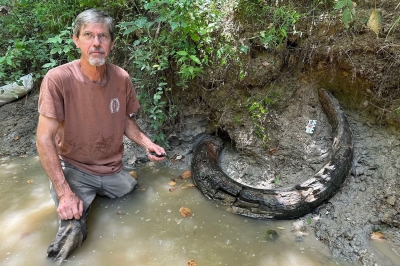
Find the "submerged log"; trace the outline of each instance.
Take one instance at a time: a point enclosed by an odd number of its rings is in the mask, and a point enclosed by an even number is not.
[[[196,186],[204,195],[210,199],[229,206],[228,210],[234,213],[255,218],[268,219],[288,219],[301,217],[309,213],[318,206],[332,197],[338,190],[344,182],[351,168],[353,156],[353,139],[349,124],[337,100],[329,93],[322,89],[319,93],[319,98],[325,113],[332,128],[333,139],[331,156],[329,162],[311,178],[300,184],[285,188],[277,189],[260,189],[247,186],[236,181],[225,174],[219,164],[219,159],[223,146],[220,140],[211,136],[205,136],[195,145],[191,164],[193,181]]]

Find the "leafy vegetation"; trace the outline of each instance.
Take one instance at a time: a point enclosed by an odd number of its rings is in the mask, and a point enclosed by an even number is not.
[[[164,135],[161,130],[164,122],[167,118],[166,112],[165,114],[164,109],[167,101],[162,100],[162,96],[164,91],[164,87],[168,84],[164,82],[158,85],[156,93],[152,95],[148,94],[146,91],[142,91],[138,96],[139,99],[142,104],[142,108],[146,109],[150,122],[150,128],[156,133],[152,136],[153,140],[159,143],[163,143],[165,147],[168,147],[168,144],[166,140]]]
[[[251,18],[251,24],[259,30],[258,34],[249,40],[258,41],[265,49],[273,49],[282,44],[288,36],[288,33],[297,34],[302,34],[297,32],[295,26],[297,22],[301,17],[300,13],[290,6],[277,6],[265,4],[265,1],[259,1],[241,1],[238,8],[238,17],[243,20]]]
[[[113,62],[123,67],[131,74],[141,102],[143,111],[155,132],[153,140],[166,145],[165,133],[166,125],[173,122],[179,110],[171,95],[174,90],[186,90],[193,80],[202,76],[209,67],[223,69],[235,65],[235,74],[240,81],[246,76],[246,70],[242,63],[241,56],[248,54],[255,45],[271,51],[284,44],[289,35],[302,34],[296,30],[296,23],[305,16],[292,4],[281,4],[274,1],[254,0],[227,1],[223,0],[112,0],[36,0],[0,0],[0,5],[3,9],[0,16],[0,85],[11,83],[30,72],[38,83],[48,70],[56,66],[78,58],[79,54],[71,38],[72,23],[77,14],[85,9],[95,7],[103,9],[115,18],[118,30],[115,48],[110,58]],[[346,0],[319,0],[314,0],[309,2],[311,10],[341,10],[344,23],[347,29],[355,16],[352,1]],[[263,122],[269,102],[265,99],[260,101],[250,101],[247,107],[256,130],[256,134],[265,144],[268,139]],[[232,28],[237,27],[237,23],[251,24],[254,35],[239,40]]]
[[[276,184],[277,186],[280,181],[281,177],[280,173],[279,175],[275,177],[274,182],[275,186]]]
[[[254,14],[260,27],[259,32],[255,37],[265,48],[272,49],[283,43],[289,32],[295,32],[295,25],[301,15],[291,7],[269,5],[262,1],[186,0],[179,1],[171,0],[136,0],[132,1],[116,0],[112,1],[88,0],[79,1],[73,0],[66,1],[40,0],[36,1],[24,0],[0,0],[0,6],[7,6],[7,14],[0,17],[1,32],[3,37],[0,41],[0,50],[3,54],[0,58],[0,84],[11,83],[27,73],[33,73],[34,79],[39,82],[48,70],[56,66],[78,58],[79,54],[71,38],[72,23],[77,14],[87,8],[97,7],[105,10],[116,19],[119,34],[116,40],[116,47],[111,58],[117,64],[121,65],[131,73],[144,111],[154,131],[153,140],[166,145],[166,139],[162,131],[168,121],[172,121],[177,112],[173,102],[166,94],[175,89],[186,89],[192,80],[202,75],[209,66],[224,68],[232,62],[239,66],[238,79],[244,78],[246,72],[241,63],[240,54],[247,54],[250,48],[244,43],[238,45],[235,37],[228,33],[226,21],[230,21],[231,11],[236,10],[242,15],[253,20]],[[248,107],[256,129],[256,133],[264,142],[268,139],[261,119],[265,111],[263,104],[255,102]],[[264,18],[271,16],[272,20],[267,23]],[[258,11],[260,4],[263,12]]]
[[[95,6],[102,6],[104,1],[96,0],[72,1],[65,1],[41,0],[37,1],[25,0],[0,0],[0,4],[3,8],[3,14],[0,18],[0,30],[2,38],[0,41],[0,50],[2,55],[0,58],[0,84],[10,83],[15,81],[25,74],[32,73],[35,80],[40,80],[49,69],[53,67],[75,59],[79,56],[71,38],[71,30],[73,20],[78,13],[84,9]],[[110,11],[122,6],[125,1],[121,0],[115,1],[107,1]]]
[[[125,21],[120,24],[127,47],[131,47],[129,55],[135,68],[136,81],[143,83],[150,79],[165,79],[167,70],[171,71],[176,79],[176,85],[183,89],[187,88],[189,81],[200,75],[209,64],[210,60],[223,64],[232,51],[229,47],[229,40],[216,34],[222,24],[224,14],[221,10],[225,1],[205,0],[201,1],[195,0],[176,1],[172,0],[155,0],[150,2],[141,0],[141,8],[131,21]]]
[[[350,23],[353,22],[353,21],[355,17],[355,12],[353,4],[354,3],[350,0],[338,0],[334,8],[342,11],[342,20],[344,24],[346,29],[347,29],[350,27]]]
[[[275,103],[275,101],[271,97],[265,96],[262,100],[258,101],[254,101],[251,99],[248,100],[248,110],[252,121],[255,126],[255,133],[258,138],[262,140],[264,147],[267,147],[267,144],[269,139],[267,130],[265,126],[266,124],[265,119],[266,121],[266,115],[268,112],[268,106],[269,106]],[[278,95],[273,95],[276,96]]]
[[[217,34],[220,29],[225,14],[223,10],[224,1],[205,0],[201,1],[195,0],[176,1],[172,0],[158,0],[150,1],[138,0],[136,4],[136,14],[129,20],[124,20],[119,24],[122,34],[119,40],[126,49],[126,54],[130,61],[130,69],[134,77],[134,81],[141,92],[141,100],[143,109],[152,122],[153,130],[160,130],[165,123],[176,115],[176,109],[171,102],[161,101],[166,98],[166,88],[172,90],[167,84],[173,84],[175,88],[186,89],[189,85],[190,81],[202,74],[204,69],[212,62],[221,66],[225,65],[229,57],[234,56],[234,51],[229,44],[230,40],[226,36]],[[152,138],[166,145],[164,134],[157,134]]]

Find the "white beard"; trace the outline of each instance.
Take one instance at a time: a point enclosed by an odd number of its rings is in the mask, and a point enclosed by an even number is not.
[[[105,58],[89,58],[89,63],[93,66],[101,66],[105,64],[106,60]]]

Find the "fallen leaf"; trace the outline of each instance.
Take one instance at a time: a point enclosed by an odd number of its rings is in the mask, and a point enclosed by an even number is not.
[[[172,181],[168,183],[168,185],[173,186],[177,185],[176,184],[176,182],[174,181]]]
[[[31,180],[27,180],[27,183],[33,183],[35,181]]]
[[[144,187],[142,187],[141,190],[144,191],[147,189]]]
[[[191,211],[190,209],[185,207],[181,207],[179,210],[179,212],[180,212],[182,216],[187,217],[191,215]]]
[[[171,162],[175,163],[176,162],[181,160],[185,158],[183,155],[175,154],[174,154],[171,159]]]
[[[376,240],[382,242],[386,239],[385,235],[381,232],[377,231],[379,232],[373,232],[371,236],[371,239]]]
[[[187,171],[184,171],[181,175],[182,178],[187,179],[185,178],[190,178],[191,176],[191,172],[189,170],[185,170]]]
[[[197,265],[195,261],[196,260],[191,260],[189,261],[188,262],[188,266],[196,266]]]
[[[175,188],[169,188],[169,192],[172,192],[177,189]]]
[[[277,229],[284,230],[286,229],[283,227],[279,227],[278,225]]]
[[[196,186],[193,184],[188,184],[187,186],[183,186],[182,189],[190,188],[194,188]]]
[[[271,155],[277,152],[279,150],[275,149],[270,149],[269,152],[270,156]]]
[[[19,136],[17,135],[12,139],[15,141],[19,139]]]
[[[137,179],[138,177],[136,172],[134,171],[132,171],[128,173],[134,178]]]
[[[378,37],[380,29],[381,29],[381,17],[377,10],[375,9],[374,9],[369,18],[368,23],[367,21],[367,26],[373,31],[374,31],[377,36]]]

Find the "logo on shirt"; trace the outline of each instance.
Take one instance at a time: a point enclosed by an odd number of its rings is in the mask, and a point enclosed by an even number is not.
[[[120,107],[120,103],[118,99],[119,98],[113,98],[110,103],[110,109],[111,113],[117,113],[119,111]]]

